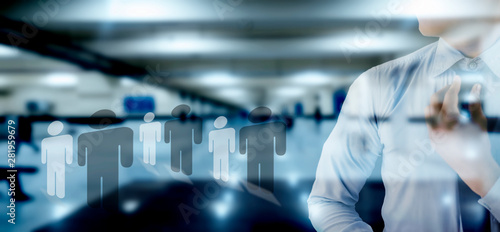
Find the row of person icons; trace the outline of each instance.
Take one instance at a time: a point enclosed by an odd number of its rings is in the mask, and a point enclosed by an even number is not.
[[[91,201],[89,199],[102,199],[102,207],[112,209],[118,207],[118,161],[124,167],[130,167],[133,162],[133,130],[127,127],[121,127],[110,129],[104,129],[117,117],[112,110],[100,110],[90,117],[100,119],[99,123],[88,125],[97,131],[84,133],[78,136],[78,166],[87,166],[87,194],[89,206],[96,208],[101,207],[101,200]],[[269,122],[271,118],[271,110],[266,107],[258,107],[250,112],[247,119],[255,125],[243,127],[239,132],[239,152],[247,157],[247,182],[249,187],[253,188],[258,187],[274,192],[274,154],[284,155],[286,151],[286,128],[285,123],[279,121]],[[202,141],[202,119],[194,116],[187,117],[191,108],[186,105],[179,105],[172,110],[172,116],[175,118],[164,123],[164,142],[170,143],[171,163],[171,169],[175,172],[182,172],[187,175],[192,175],[192,158],[193,142],[199,145]],[[73,163],[73,137],[69,135],[60,135],[64,126],[61,121],[54,121],[49,126],[47,130],[50,136],[41,141],[42,164],[47,164],[47,193],[53,197],[65,198],[65,163],[69,164]],[[214,122],[215,130],[209,132],[209,152],[213,153],[213,178],[227,182],[229,178],[229,153],[234,153],[236,147],[235,128],[225,128],[228,122],[226,117],[220,116]],[[143,143],[143,162],[152,165],[156,165],[156,143],[161,141],[161,122],[153,122],[155,115],[148,112],[144,117],[145,123],[140,125],[139,141]],[[105,203],[101,195],[101,191],[111,193]]]

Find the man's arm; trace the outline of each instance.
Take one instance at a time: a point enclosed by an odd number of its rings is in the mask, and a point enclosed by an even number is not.
[[[479,203],[489,210],[493,217],[495,217],[498,222],[500,219],[500,177],[486,195],[479,200]]]
[[[473,100],[469,104],[469,110],[471,117],[471,123],[462,123],[459,121],[460,115],[458,107],[459,100],[458,95],[460,91],[461,81],[460,77],[456,76],[449,88],[445,87],[432,96],[430,105],[426,108],[426,112],[427,123],[432,144],[436,151],[443,159],[475,193],[483,198],[478,202],[489,210],[497,220],[500,218],[500,167],[492,156],[490,141],[487,131],[487,119],[483,112],[480,99],[481,87],[478,83],[474,86],[470,94]],[[441,98],[444,92],[444,96],[441,100]]]
[[[354,209],[359,197],[359,193],[373,169],[382,149],[375,121],[371,119],[375,114],[372,96],[368,96],[367,81],[362,75],[352,86],[337,122],[336,126],[325,143],[316,173],[316,179],[308,201],[309,207],[309,216],[314,227],[319,231],[372,231],[371,227],[363,221]]]

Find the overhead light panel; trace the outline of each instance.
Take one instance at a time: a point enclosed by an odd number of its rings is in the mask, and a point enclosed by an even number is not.
[[[197,82],[201,85],[209,87],[224,87],[237,85],[238,84],[242,82],[239,78],[232,75],[226,72],[212,72],[214,73],[210,73],[200,76],[198,81]]]
[[[76,75],[68,73],[52,73],[54,74],[50,74],[42,80],[44,85],[45,84],[54,87],[69,87],[76,86],[78,83],[78,78]]]
[[[307,89],[303,87],[282,87],[275,90],[276,92],[276,94],[282,97],[299,97],[304,95],[307,91]]]
[[[316,86],[323,85],[332,84],[332,77],[323,72],[317,71],[304,71],[296,74],[292,76],[292,79],[291,79],[294,84],[303,85],[311,85]]]
[[[18,48],[13,47],[4,45],[0,45],[0,57],[12,57],[16,56],[20,53]]]

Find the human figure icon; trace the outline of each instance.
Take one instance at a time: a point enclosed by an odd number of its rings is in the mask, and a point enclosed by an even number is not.
[[[249,188],[254,189],[260,188],[265,189],[271,192],[274,192],[274,154],[283,155],[286,153],[286,125],[282,122],[268,122],[271,118],[271,110],[266,107],[258,107],[250,112],[248,116],[249,121],[257,125],[253,125],[244,127],[240,130],[239,137],[240,154],[247,154],[247,184]]]
[[[140,125],[140,142],[143,142],[143,159],[144,163],[154,165],[156,164],[156,143],[161,141],[161,122],[152,122],[155,116],[151,111],[144,116],[144,120],[146,123]]]
[[[235,130],[232,128],[224,128],[227,124],[227,117],[221,116],[214,121],[214,125],[217,130],[214,130],[209,133],[209,152],[213,152],[213,174],[215,179],[220,179],[225,182],[227,182],[229,178],[229,152],[233,153],[235,150]]]
[[[172,111],[172,116],[178,119],[166,121],[164,129],[165,137],[165,142],[171,144],[171,168],[174,172],[178,172],[182,169],[183,174],[192,175],[192,143],[199,144],[202,142],[202,119],[195,116],[187,117],[191,110],[189,106],[183,104],[175,107]],[[182,162],[182,168],[181,167]]]
[[[99,110],[90,117],[91,124],[89,126],[97,131],[81,134],[78,139],[78,163],[81,167],[87,164],[87,202],[90,207],[95,208],[100,208],[102,203],[102,208],[111,211],[117,211],[119,204],[119,190],[118,186],[119,180],[119,160],[123,167],[130,167],[133,162],[133,132],[130,128],[124,127],[104,129],[117,120],[115,113],[109,110]],[[110,193],[105,197],[103,196],[107,193]]]
[[[47,130],[52,137],[44,138],[41,143],[41,161],[43,164],[47,164],[47,191],[48,195],[53,196],[55,195],[60,198],[65,198],[65,163],[70,164],[73,162],[73,137],[70,135],[59,135],[62,131],[64,127],[63,123],[59,121],[54,121],[49,126]]]

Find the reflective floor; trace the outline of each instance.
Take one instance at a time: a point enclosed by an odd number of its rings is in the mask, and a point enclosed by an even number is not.
[[[73,163],[66,166],[66,196],[62,199],[47,194],[46,176],[47,168],[41,163],[40,148],[41,140],[48,136],[47,129],[49,122],[36,122],[33,126],[32,144],[22,143],[18,148],[16,168],[34,168],[36,173],[20,173],[20,180],[24,193],[30,198],[26,201],[16,202],[16,225],[11,225],[6,220],[0,220],[0,231],[102,231],[107,230],[150,231],[256,231],[272,228],[288,231],[315,231],[308,218],[307,199],[313,183],[317,164],[321,153],[322,146],[335,124],[334,120],[317,120],[309,118],[296,118],[287,132],[287,153],[283,156],[275,155],[274,172],[275,176],[274,193],[251,188],[246,182],[246,165],[247,157],[236,152],[229,155],[229,181],[225,183],[213,178],[213,155],[208,150],[208,132],[214,130],[213,119],[206,119],[204,123],[202,143],[193,147],[193,174],[189,176],[172,171],[170,167],[170,145],[163,142],[157,143],[157,162],[154,166],[143,163],[142,145],[139,141],[138,130],[142,121],[129,120],[116,126],[130,127],[134,132],[134,163],[130,168],[119,167],[120,200],[119,212],[111,212],[101,209],[90,208],[87,204],[87,167],[78,167],[75,147]],[[362,219],[371,225],[375,231],[382,231],[384,227],[380,212],[385,192],[380,176],[381,160],[380,160],[360,194],[360,199],[356,208]],[[488,214],[477,202],[477,197],[473,194],[466,198],[471,207],[468,213],[480,224],[487,221]],[[79,134],[93,130],[89,126],[65,123],[65,130],[60,134],[71,134],[76,142]],[[230,118],[227,127],[234,127],[237,133],[241,127],[249,125],[246,120],[239,118]],[[7,182],[0,183],[0,205],[8,205]],[[470,227],[477,231],[490,231],[487,227],[478,228],[477,224]],[[0,150],[7,150],[5,139],[0,145]],[[8,161],[0,158],[0,166],[5,167]],[[6,215],[7,207],[0,207],[1,215]],[[108,199],[108,192],[103,192],[104,200]],[[493,143],[494,149],[500,145]]]
[[[287,153],[283,156],[275,156],[275,195],[249,189],[246,184],[246,156],[238,153],[229,154],[230,179],[227,184],[214,182],[212,173],[213,155],[208,150],[208,132],[214,130],[213,119],[204,120],[203,143],[193,147],[193,173],[190,177],[170,170],[170,145],[163,142],[157,143],[157,163],[154,167],[142,161],[142,145],[139,141],[138,129],[142,121],[129,120],[119,126],[130,127],[134,132],[134,164],[129,168],[120,167],[119,174],[122,213],[115,215],[87,206],[86,177],[87,168],[78,166],[75,153],[73,163],[66,166],[66,197],[62,199],[46,194],[46,165],[41,164],[40,147],[41,140],[48,136],[47,129],[50,122],[36,122],[33,127],[32,145],[23,143],[18,147],[17,167],[33,167],[37,169],[36,173],[21,174],[21,181],[24,192],[29,196],[30,200],[16,204],[16,225],[10,225],[4,220],[0,221],[2,231],[30,231],[39,229],[60,230],[59,227],[72,226],[79,228],[90,225],[83,218],[94,220],[98,217],[118,217],[117,220],[145,220],[140,225],[149,225],[148,220],[156,221],[152,228],[182,228],[193,231],[202,228],[218,231],[223,230],[242,229],[245,225],[264,226],[270,215],[276,219],[272,223],[295,225],[298,230],[313,230],[307,216],[307,198],[311,188],[317,164],[323,144],[335,124],[334,120],[324,120],[319,123],[313,119],[297,118],[287,132]],[[205,207],[197,207],[192,204],[196,194],[193,187],[203,193],[207,189],[218,192]],[[76,144],[78,134],[94,130],[85,125],[65,124],[65,128],[61,134],[71,134]],[[249,125],[244,119],[230,118],[227,127],[233,127],[237,132],[241,127]],[[186,208],[185,213],[194,212],[187,224],[179,207],[182,203],[193,208]],[[4,193],[0,198],[0,204],[7,205],[8,199]],[[7,183],[2,181],[0,192],[7,193]],[[110,225],[115,220],[103,220],[93,226],[103,223]],[[171,208],[156,209],[163,204],[168,204]],[[0,159],[0,165],[5,166],[8,159]],[[7,150],[5,141],[0,146],[0,150]],[[1,207],[3,216],[6,212],[5,207]],[[143,215],[152,219],[144,219],[139,215]]]

